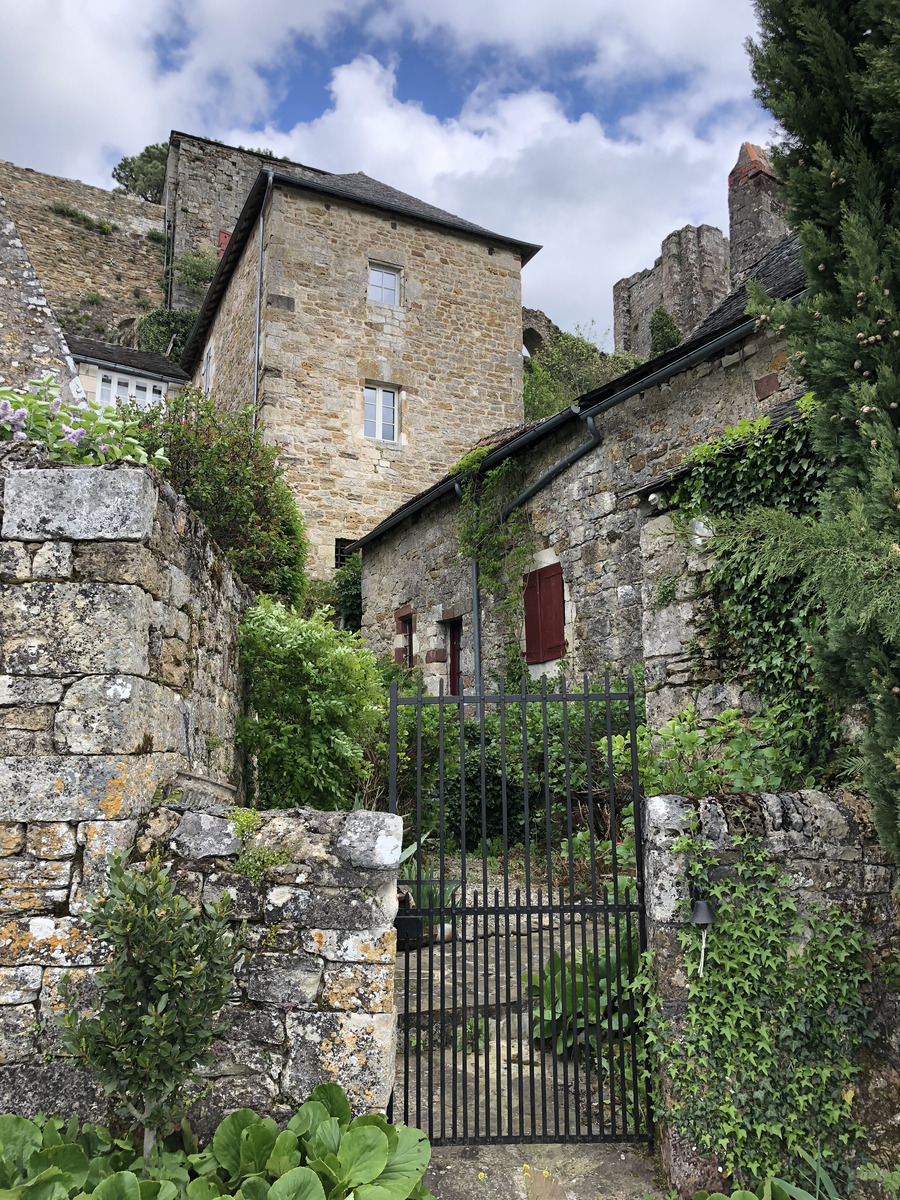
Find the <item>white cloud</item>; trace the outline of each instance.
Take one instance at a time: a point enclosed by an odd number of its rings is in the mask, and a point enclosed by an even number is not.
[[[244,0],[33,0],[6,7],[0,53],[0,110],[5,116],[0,155],[19,164],[108,186],[111,163],[176,128],[258,146],[336,171],[360,170],[505,234],[543,243],[545,248],[524,271],[525,299],[567,326],[595,317],[600,331],[611,324],[611,287],[616,278],[652,264],[664,234],[686,223],[726,222],[726,177],[743,139],[766,140],[770,121],[754,107],[742,40],[753,28],[750,0],[557,0],[457,0],[441,7],[429,0],[257,0],[250,12]],[[455,117],[439,119],[418,103],[398,100],[391,67],[365,53],[335,67],[330,106],[320,116],[286,131],[272,122],[286,74],[295,66],[298,37],[333,55],[329,38],[349,20],[392,43],[389,53],[409,52],[409,38],[439,44],[450,60],[472,65],[476,50],[491,46],[512,68],[482,79]],[[579,51],[579,83],[603,102],[608,89],[627,85],[636,99],[614,135],[591,113],[572,117],[553,93],[554,51]],[[508,88],[523,57],[542,80],[541,88]],[[676,73],[688,82],[676,91],[663,83]],[[177,46],[162,68],[160,46]]]

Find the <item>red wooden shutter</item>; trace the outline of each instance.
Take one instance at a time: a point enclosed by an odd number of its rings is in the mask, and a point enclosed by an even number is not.
[[[218,230],[218,257],[221,259],[229,243],[231,235],[231,232],[223,229]]]
[[[525,658],[527,663],[539,663],[562,658],[565,652],[564,621],[564,596],[561,564],[556,563],[529,573],[524,577],[525,637]]]

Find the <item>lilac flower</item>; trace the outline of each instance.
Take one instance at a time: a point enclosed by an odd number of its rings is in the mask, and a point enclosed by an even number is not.
[[[49,411],[53,416],[57,415],[60,409],[61,405],[61,399],[62,398],[58,397],[53,400],[49,407]]]
[[[16,430],[13,435],[13,441],[23,441],[27,440],[27,436],[24,432]]]
[[[61,440],[76,446],[80,444],[86,434],[86,430],[82,428],[76,430],[64,424],[62,426],[65,435]]]
[[[109,448],[107,444],[101,441],[97,441],[96,446],[97,450],[101,453],[105,453]]]
[[[23,428],[28,415],[27,409],[23,407],[13,412],[11,420],[12,426],[21,429]]]
[[[10,419],[12,415],[12,408],[9,399],[5,399],[0,402],[0,421],[6,421]]]

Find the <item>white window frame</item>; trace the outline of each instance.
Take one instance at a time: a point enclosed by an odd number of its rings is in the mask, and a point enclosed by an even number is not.
[[[98,372],[97,399],[106,407],[111,407],[123,402],[133,402],[145,412],[166,399],[169,386],[163,381],[134,376],[126,372],[100,369]]]
[[[212,373],[212,348],[208,346],[205,353],[202,368],[202,390],[208,396],[210,392],[210,388]]]
[[[394,385],[367,382],[364,386],[364,413],[363,430],[365,438],[393,443],[399,442],[399,389]],[[385,405],[385,396],[391,396],[391,404]],[[390,422],[385,421],[386,411],[390,414]],[[390,434],[385,434],[385,428],[390,428]]]
[[[369,302],[395,307],[400,306],[400,272],[398,268],[370,262],[368,272],[367,298]],[[384,283],[385,277],[393,279],[393,299],[384,299],[385,290]]]

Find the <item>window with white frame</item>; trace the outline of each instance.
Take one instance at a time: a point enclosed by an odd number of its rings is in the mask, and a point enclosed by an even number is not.
[[[387,441],[395,441],[397,430],[397,393],[395,388],[376,384],[367,384],[364,389],[364,435],[369,438]]]
[[[385,267],[369,265],[368,300],[389,305],[397,305],[399,302],[400,282],[398,270]]]
[[[164,383],[138,378],[120,373],[101,373],[99,379],[99,389],[98,398],[103,405],[108,406],[115,404],[132,402],[143,410],[147,410],[161,403],[166,395],[167,389]]]

